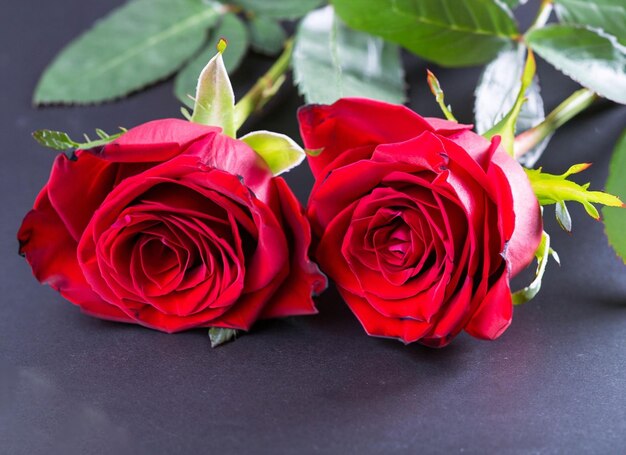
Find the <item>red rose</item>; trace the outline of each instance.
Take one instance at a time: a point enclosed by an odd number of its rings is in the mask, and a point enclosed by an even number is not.
[[[246,144],[221,134],[219,128],[203,126],[180,120],[166,119],[147,123],[129,131],[116,141],[100,149],[77,151],[75,161],[60,155],[55,162],[48,182],[39,195],[32,210],[25,218],[18,234],[20,250],[26,257],[39,281],[50,285],[88,314],[106,319],[135,323],[167,332],[174,332],[196,327],[222,327],[247,330],[256,319],[315,313],[311,295],[325,288],[325,278],[309,259],[310,229],[299,204],[283,179],[273,177],[266,163]]]
[[[438,119],[425,119],[404,107],[362,99],[343,99],[330,106],[307,106],[299,111],[301,132],[307,149],[323,149],[318,156],[308,158],[316,180],[310,199],[308,213],[314,231],[320,238],[316,256],[321,267],[336,283],[344,299],[370,335],[397,338],[406,343],[417,341],[430,346],[444,346],[463,329],[477,338],[495,339],[510,325],[512,313],[509,279],[530,263],[541,239],[542,228],[539,205],[522,168],[499,147],[499,137],[490,142],[470,131],[472,127]]]

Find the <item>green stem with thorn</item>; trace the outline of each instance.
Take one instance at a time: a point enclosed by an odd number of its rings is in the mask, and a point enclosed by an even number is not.
[[[514,154],[517,159],[532,149],[547,137],[568,121],[588,107],[598,98],[598,95],[588,89],[580,89],[565,100],[546,117],[545,120],[534,127],[527,130],[515,137],[514,146]]]
[[[553,7],[553,0],[542,0],[540,5],[536,16],[531,26],[530,25],[530,29],[540,28],[546,25],[552,11]]]
[[[235,106],[235,128],[239,129],[251,114],[261,108],[276,92],[280,87],[285,78],[285,74],[289,68],[293,51],[293,39],[288,39],[285,43],[283,52],[270,68],[241,99]]]

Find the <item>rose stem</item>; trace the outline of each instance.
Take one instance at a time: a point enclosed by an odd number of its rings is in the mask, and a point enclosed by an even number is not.
[[[293,49],[293,39],[289,38],[285,43],[283,52],[269,69],[240,100],[235,107],[235,128],[239,129],[251,114],[262,107],[276,92],[284,80],[284,75],[289,68]]]
[[[523,132],[515,137],[514,146],[514,154],[517,159],[532,149],[548,136],[553,133],[560,127],[575,116],[591,105],[599,96],[588,89],[580,89],[572,94],[551,112],[546,117],[541,123]]]
[[[553,7],[553,0],[542,0],[540,5],[536,16],[532,24],[529,29],[540,28],[545,26],[551,14]]]

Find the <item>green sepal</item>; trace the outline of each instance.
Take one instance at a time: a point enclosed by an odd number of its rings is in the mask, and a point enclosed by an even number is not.
[[[208,63],[200,74],[194,100],[194,109],[191,118],[191,122],[207,125],[221,127],[224,134],[235,138],[236,132],[234,117],[235,99],[233,89],[223,61],[222,54],[226,48],[226,43],[225,39],[220,39],[217,45],[218,52]]]
[[[222,54],[226,70],[231,75],[235,72],[241,63],[249,47],[249,39],[247,26],[235,13],[229,12],[223,16],[218,26],[212,30],[204,48],[179,71],[174,80],[174,93],[181,102],[190,108],[195,104],[192,96],[196,92],[198,76],[209,60],[214,56],[217,42],[222,38],[226,39],[228,51]]]
[[[217,347],[234,339],[238,336],[239,332],[238,330],[227,328],[211,327],[208,332],[212,348]]]
[[[589,167],[590,163],[582,163],[571,166],[564,174],[556,175],[544,173],[541,168],[537,169],[525,169],[527,175],[540,205],[562,204],[566,201],[573,201],[581,203],[589,215],[596,219],[600,218],[599,212],[593,204],[594,203],[612,207],[624,207],[624,205],[618,197],[601,191],[589,191],[589,183],[582,185],[567,179],[571,175],[581,172]],[[559,224],[567,224],[562,222],[564,213],[561,213],[556,216],[561,217]],[[562,206],[559,210],[562,212]]]
[[[514,104],[509,112],[495,125],[489,130],[482,135],[486,138],[490,140],[493,136],[500,135],[502,140],[501,144],[510,156],[514,156],[514,145],[516,124],[523,105],[526,100],[525,94],[532,83],[536,72],[536,64],[533,52],[529,49],[527,53],[526,61],[521,79],[521,86]]]
[[[247,134],[239,139],[244,142],[254,150],[257,154],[261,156],[268,165],[274,175],[279,175],[290,170],[300,164],[304,159],[306,155],[304,150],[294,141],[289,137],[282,134],[266,131],[258,131]]]
[[[32,133],[33,138],[41,145],[48,148],[59,151],[67,151],[81,149],[88,149],[105,145],[118,138],[127,131],[125,128],[120,127],[121,132],[111,135],[100,129],[96,129],[96,133],[100,139],[92,140],[85,134],[86,142],[80,142],[72,140],[68,134],[64,132],[45,129],[38,130]]]
[[[549,257],[552,256],[556,262],[560,265],[560,260],[557,253],[552,249],[550,247],[550,237],[544,230],[540,244],[535,254],[537,261],[537,268],[535,278],[529,285],[522,289],[513,293],[512,294],[513,305],[519,305],[527,302],[534,298],[541,288],[543,275],[544,275]]]

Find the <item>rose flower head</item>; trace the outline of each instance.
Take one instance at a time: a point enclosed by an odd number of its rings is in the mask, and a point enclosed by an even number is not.
[[[447,345],[462,329],[477,338],[496,339],[509,325],[513,314],[509,280],[531,262],[541,239],[542,227],[539,205],[523,169],[499,145],[499,137],[489,141],[471,131],[471,127],[442,119],[423,118],[405,107],[364,99],[342,99],[331,105],[309,105],[298,111],[301,133],[307,149],[322,151],[308,159],[316,181],[309,200],[308,213],[314,232],[319,239],[315,255],[321,267],[335,282],[342,296],[368,334],[437,347]]]
[[[325,286],[325,279],[308,257],[310,229],[299,204],[283,179],[274,177],[264,160],[245,143],[223,135],[219,129],[174,119],[150,122],[132,129],[115,141],[99,149],[78,150],[73,161],[62,154],[57,157],[48,182],[38,196],[33,209],[25,218],[19,231],[20,251],[29,262],[38,280],[53,287],[87,313],[101,318],[136,323],[167,332],[174,332],[195,327],[221,327],[247,330],[256,319],[315,313],[310,293],[319,293]]]
[[[257,319],[316,313],[311,296],[324,290],[327,280],[308,256],[311,239],[310,226],[298,201],[283,179],[274,175],[286,170],[285,155],[293,166],[303,159],[303,151],[286,136],[267,132],[250,133],[239,140],[234,138],[234,96],[219,53],[202,72],[197,95],[202,105],[194,110],[193,122],[174,119],[152,121],[132,129],[106,145],[76,151],[72,160],[61,154],[55,160],[49,179],[19,229],[20,252],[26,257],[37,279],[59,291],[63,296],[89,314],[100,318],[138,324],[169,333],[197,327],[212,327],[248,330]]]

